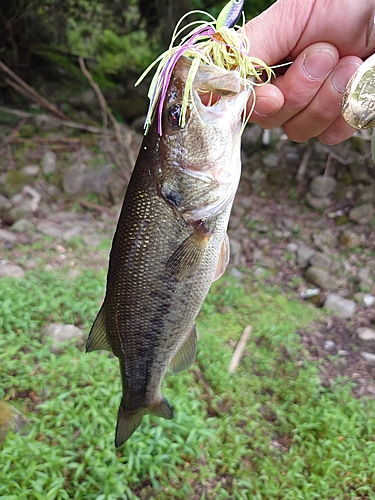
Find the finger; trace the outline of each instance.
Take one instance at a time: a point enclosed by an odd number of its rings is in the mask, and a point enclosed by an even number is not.
[[[349,56],[341,59],[332,73],[323,84],[308,106],[306,107],[284,124],[284,130],[287,136],[292,140],[296,142],[302,142],[322,134],[336,119],[341,113],[341,107],[342,95],[350,78],[362,62],[362,60],[354,56]]]
[[[342,116],[338,116],[334,122],[321,134],[318,137],[319,141],[327,145],[334,145],[344,141],[348,139],[352,136],[355,131],[355,129],[349,126],[346,122]]]
[[[269,118],[262,121],[262,126],[266,128],[272,128],[281,126],[310,104],[328,76],[333,70],[337,64],[339,57],[337,49],[330,44],[324,43],[317,43],[310,46],[300,54],[285,74],[279,77],[273,82],[283,94],[285,101],[281,110]]]
[[[260,122],[270,116],[278,112],[282,107],[284,103],[284,97],[282,93],[278,88],[271,84],[265,84],[267,85],[255,86],[254,88],[256,97],[255,98],[255,106],[253,110],[249,122]],[[250,99],[247,109],[248,114],[251,110],[252,104],[252,99]]]

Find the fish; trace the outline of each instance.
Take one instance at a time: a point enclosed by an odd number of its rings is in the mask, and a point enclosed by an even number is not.
[[[157,119],[153,120],[142,144],[125,196],[110,253],[105,299],[89,333],[85,351],[106,350],[112,351],[119,361],[122,383],[122,397],[118,412],[115,440],[115,447],[121,447],[139,426],[145,413],[169,419],[173,418],[174,412],[170,404],[162,395],[161,386],[168,367],[174,375],[190,367],[195,360],[197,344],[196,318],[212,282],[223,274],[229,260],[228,219],[241,173],[240,138],[243,121],[242,115],[251,91],[250,86],[244,85],[237,71],[228,71],[215,65],[200,63],[193,82],[191,96],[186,112],[185,125],[181,127],[180,116],[184,91],[192,60],[182,55],[175,64],[163,103],[162,117],[163,133],[158,132]],[[204,105],[200,96],[202,92],[214,93],[218,98],[214,105]]]

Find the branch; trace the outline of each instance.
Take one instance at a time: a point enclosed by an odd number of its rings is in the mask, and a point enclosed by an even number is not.
[[[243,355],[244,350],[248,341],[252,330],[252,326],[248,325],[244,330],[233,354],[229,367],[228,373],[233,374],[237,367]]]
[[[6,82],[25,95],[36,102],[42,107],[58,117],[63,120],[67,120],[68,119],[57,107],[50,103],[43,97],[25,82],[18,76],[7,66],[0,60],[0,69],[2,70],[15,81],[13,82],[10,80],[6,79]]]

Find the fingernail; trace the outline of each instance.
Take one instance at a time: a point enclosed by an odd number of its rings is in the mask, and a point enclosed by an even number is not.
[[[336,57],[330,50],[326,49],[320,49],[314,51],[307,54],[303,62],[303,67],[308,77],[314,80],[321,80],[325,79],[335,66],[336,62]]]
[[[342,64],[337,67],[334,72],[332,76],[332,84],[337,91],[341,94],[343,94],[346,88],[348,82],[355,70],[360,66],[359,62],[357,66],[353,63],[349,64]]]

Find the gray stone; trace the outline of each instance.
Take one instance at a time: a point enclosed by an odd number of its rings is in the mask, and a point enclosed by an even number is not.
[[[8,223],[13,223],[19,219],[28,218],[34,215],[35,211],[35,206],[34,202],[30,200],[31,201],[26,201],[20,205],[14,206],[7,211],[6,215],[6,219]]]
[[[266,274],[267,272],[265,268],[263,267],[257,267],[254,271],[254,277],[258,279],[259,279],[263,278]]]
[[[375,340],[375,330],[370,329],[370,328],[363,327],[356,329],[356,333],[359,339],[366,341]]]
[[[250,177],[250,181],[253,188],[257,188],[259,187],[266,182],[266,175],[263,169],[259,168],[257,169],[256,169]]]
[[[23,278],[25,275],[23,268],[17,265],[11,264],[1,263],[0,261],[0,278],[5,277]]]
[[[324,344],[324,346],[325,350],[329,351],[333,352],[332,351],[336,350],[336,343],[331,340],[327,340]]]
[[[5,196],[1,194],[0,195],[0,211],[3,209],[7,209],[11,208],[12,205],[9,199]]]
[[[298,249],[298,245],[296,243],[290,242],[292,243],[288,243],[285,248],[286,248],[287,251],[292,253],[296,253]]]
[[[63,176],[63,186],[65,194],[69,196],[76,196],[94,193],[108,197],[110,196],[110,191],[109,186],[114,170],[112,165],[106,165],[96,166],[95,169],[88,169],[85,164],[81,163],[70,167]]]
[[[336,189],[337,181],[333,177],[326,175],[320,175],[315,177],[311,182],[310,186],[310,190],[313,196],[317,198],[325,198],[331,194]]]
[[[70,324],[53,323],[44,329],[44,337],[43,341],[49,338],[53,339],[52,340],[51,351],[56,354],[61,353],[68,342],[73,343],[78,347],[84,346],[85,336],[83,331],[75,326]]]
[[[312,237],[314,245],[319,249],[328,254],[329,253],[329,249],[335,245],[333,232],[329,230],[323,230],[321,231],[313,234],[313,237]]]
[[[0,240],[11,243],[17,240],[16,236],[14,234],[7,230],[3,229],[0,228]]]
[[[332,202],[329,198],[326,197],[322,198],[314,197],[311,193],[307,192],[305,198],[307,202],[312,208],[319,209],[324,209],[328,207]]]
[[[63,239],[67,241],[71,240],[71,239],[76,237],[80,235],[82,231],[82,227],[78,225],[77,225],[67,230],[63,233]]]
[[[37,230],[45,235],[57,238],[62,238],[65,231],[61,228],[56,226],[49,221],[45,220],[41,220],[43,221],[38,222],[36,226]]]
[[[371,365],[375,365],[375,354],[370,353],[366,352],[361,352],[360,354],[363,359]]]
[[[13,223],[11,227],[13,231],[18,232],[22,232],[34,228],[34,226],[33,222],[29,219],[24,218],[20,218]]]
[[[38,175],[40,170],[40,169],[39,165],[26,165],[21,169],[21,173],[25,176],[28,176],[33,177]]]
[[[331,293],[327,295],[324,305],[325,308],[336,313],[339,316],[345,318],[350,318],[354,315],[356,306],[355,302],[351,300],[343,298],[336,294]]]
[[[319,267],[311,266],[305,272],[304,276],[307,281],[315,285],[324,290],[332,290],[338,287],[336,278],[329,274],[327,270]]]
[[[375,303],[375,296],[368,294],[363,297],[363,303],[366,307],[370,307],[374,305]]]
[[[230,254],[231,262],[234,266],[238,266],[241,264],[242,260],[242,247],[241,242],[235,239],[231,238],[230,239]]]
[[[328,270],[337,271],[340,267],[339,263],[324,253],[320,252],[321,251],[317,251],[311,256],[310,260],[310,264],[313,266],[319,267]]]
[[[341,246],[347,249],[351,249],[361,245],[361,241],[360,236],[356,233],[355,232],[348,229],[344,229],[339,238],[339,242]]]
[[[278,166],[279,162],[278,155],[276,154],[269,154],[265,156],[264,156],[262,160],[263,165],[270,168],[274,168]]]
[[[362,286],[366,286],[366,285],[371,287],[373,285],[375,276],[371,269],[368,267],[363,267],[359,269],[358,273],[358,277],[360,281]]]
[[[60,129],[61,125],[59,121],[50,115],[44,114],[39,114],[39,113],[34,116],[34,118],[37,128],[41,131],[48,131],[46,132],[56,131]]]
[[[375,212],[374,208],[372,204],[368,203],[369,204],[365,204],[355,207],[349,211],[349,219],[354,222],[356,222],[362,224],[366,224],[370,222]]]
[[[305,268],[309,265],[310,259],[313,255],[315,251],[313,249],[302,243],[298,248],[297,251],[297,263],[300,268]]]
[[[85,245],[89,247],[95,248],[99,246],[102,242],[104,238],[102,237],[104,236],[94,233],[90,234],[85,234],[82,236],[82,240]]]
[[[57,167],[56,163],[57,157],[55,153],[53,151],[47,150],[44,155],[42,160],[42,164],[43,172],[45,175],[54,174],[57,172]]]

